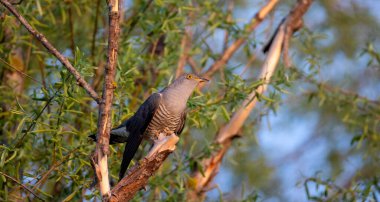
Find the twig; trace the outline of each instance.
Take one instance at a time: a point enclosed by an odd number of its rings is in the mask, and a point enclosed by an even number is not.
[[[323,89],[327,91],[327,92],[334,93],[336,92],[344,95],[350,97],[355,98],[359,98],[377,107],[379,107],[380,105],[380,101],[376,100],[370,99],[367,97],[359,95],[357,92],[346,90],[342,88],[330,85],[328,83],[324,82],[317,81],[317,80],[311,77],[309,77],[301,70],[294,68],[293,70],[302,78],[306,81],[311,83],[318,87]]]
[[[45,172],[42,176],[35,184],[33,188],[33,190],[35,190],[42,186],[48,178],[51,172],[53,172],[55,170],[66,161],[67,161],[72,154],[77,151],[78,151],[78,148],[74,148],[76,149],[71,150],[63,159],[59,161],[54,163],[47,172]]]
[[[19,70],[15,67],[14,67],[10,64],[6,62],[6,61],[1,58],[0,57],[0,61],[5,64],[5,65],[9,67],[18,73],[34,81],[35,82],[40,84],[43,85],[43,83],[35,79],[29,75],[25,73],[24,72]]]
[[[46,38],[43,34],[40,33],[31,26],[24,17],[20,15],[13,5],[6,0],[0,0],[0,3],[4,5],[4,7],[8,9],[20,22],[34,37],[44,45],[44,47],[60,61],[76,79],[78,85],[84,88],[89,95],[98,103],[100,102],[100,99],[98,95],[94,90],[83,78],[80,74],[73,66],[69,61],[69,60],[62,55]]]
[[[112,123],[112,117],[111,110],[113,97],[113,93],[116,86],[115,81],[114,82],[115,77],[117,61],[118,47],[118,43],[120,31],[120,26],[119,22],[120,18],[120,13],[123,4],[122,0],[108,0],[109,12],[109,27],[108,50],[108,59],[107,64],[105,70],[105,77],[104,81],[102,99],[99,105],[99,113],[98,124],[97,141],[95,153],[97,156],[97,161],[95,167],[95,172],[101,175],[97,175],[99,184],[100,191],[103,199],[108,199],[110,192],[110,188],[108,170],[107,156],[109,152],[109,145],[110,131]]]
[[[245,34],[244,36],[238,39],[233,43],[224,51],[222,55],[204,74],[204,76],[209,78],[210,77],[219,69],[225,65],[236,51],[240,48],[242,44],[246,41],[247,37]],[[255,18],[251,19],[251,24],[246,28],[245,32],[248,33],[252,32],[264,19],[268,14],[275,6],[278,2],[278,0],[269,0],[267,4],[263,7],[261,9],[254,17]]]
[[[196,183],[195,184],[194,190],[190,191],[188,197],[189,199],[194,200],[199,197],[203,197],[210,183],[216,175],[218,171],[225,153],[226,153],[231,145],[234,138],[238,135],[239,131],[257,102],[257,95],[262,95],[266,90],[280,57],[286,35],[286,29],[291,26],[294,22],[299,20],[310,6],[312,0],[299,0],[297,5],[295,7],[289,14],[285,21],[279,27],[274,37],[273,44],[271,44],[268,55],[265,61],[259,78],[263,81],[263,84],[249,94],[247,98],[243,102],[240,108],[236,111],[227,124],[222,127],[216,135],[215,143],[221,146],[221,148],[212,154],[211,157],[202,161],[203,174],[197,170],[193,175],[192,181]]]
[[[19,147],[24,143],[24,139],[26,136],[32,129],[37,123],[37,121],[41,116],[44,111],[49,108],[49,106],[53,100],[58,94],[62,88],[62,86],[57,89],[53,96],[49,98],[44,106],[41,110],[32,121],[32,122],[23,133],[24,133],[18,141],[16,136],[16,143],[15,143],[13,148],[17,148]]]
[[[247,62],[244,68],[240,74],[241,77],[248,69],[255,60],[256,59],[256,55],[252,54],[254,55],[252,55],[249,57]]]
[[[42,201],[46,201],[40,197],[29,188],[23,184],[19,182],[19,181],[12,177],[0,171],[0,174],[11,180],[19,185],[24,189],[29,192],[37,198],[41,200]]]

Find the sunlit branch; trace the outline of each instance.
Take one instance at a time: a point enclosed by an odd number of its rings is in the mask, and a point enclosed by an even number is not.
[[[109,140],[110,136],[110,131],[112,123],[112,117],[111,110],[113,97],[113,93],[116,86],[115,81],[115,77],[117,61],[118,49],[118,44],[120,32],[120,26],[119,24],[121,8],[123,4],[121,0],[112,0],[108,1],[109,11],[109,27],[108,50],[107,54],[108,58],[107,64],[105,70],[103,89],[102,99],[99,105],[99,115],[98,124],[97,141],[95,153],[96,158],[95,163],[95,170],[99,184],[99,188],[103,198],[106,199],[110,196],[110,187],[108,169]]]
[[[220,145],[220,149],[213,153],[210,158],[204,159],[202,162],[202,173],[198,170],[193,174],[192,181],[194,184],[193,190],[189,192],[188,197],[190,200],[194,200],[199,197],[203,197],[205,192],[209,190],[210,183],[217,174],[224,156],[230,147],[234,138],[239,135],[239,131],[255,106],[258,100],[258,96],[263,94],[266,90],[280,58],[281,53],[283,49],[284,40],[286,40],[287,29],[295,27],[293,23],[299,24],[298,23],[312,2],[311,0],[300,0],[281,24],[277,30],[269,47],[269,51],[263,65],[261,73],[259,77],[263,84],[249,94],[247,98],[243,102],[240,107],[235,112],[228,123],[221,127],[215,137],[215,144]]]

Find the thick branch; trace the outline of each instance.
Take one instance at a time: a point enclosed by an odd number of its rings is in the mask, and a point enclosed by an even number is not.
[[[244,36],[238,39],[233,43],[224,51],[222,55],[204,74],[205,77],[211,77],[215,72],[226,64],[233,55],[241,46],[246,40],[248,35],[244,35]],[[248,33],[252,32],[263,20],[268,14],[275,6],[278,2],[278,0],[269,0],[267,4],[263,7],[261,9],[251,20],[251,24],[247,26],[245,32]]]
[[[103,197],[107,198],[110,192],[110,188],[108,172],[107,156],[109,152],[109,141],[111,125],[112,121],[111,110],[113,97],[113,93],[116,86],[114,79],[116,71],[118,48],[118,42],[120,30],[119,22],[120,16],[120,12],[122,4],[122,0],[110,0],[109,3],[109,28],[108,51],[108,59],[107,64],[105,70],[105,76],[103,88],[102,100],[99,106],[99,115],[98,124],[97,143],[96,148],[97,162],[95,168],[99,184],[100,191]]]
[[[203,175],[198,171],[194,173],[193,178],[195,184],[194,191],[189,192],[189,198],[194,200],[195,198],[203,196],[205,191],[218,171],[223,158],[226,152],[229,148],[233,140],[238,134],[239,131],[257,102],[258,101],[257,96],[261,95],[265,92],[279,60],[281,52],[283,48],[284,41],[286,38],[286,32],[289,27],[292,28],[294,23],[298,23],[313,0],[300,0],[294,9],[290,13],[284,22],[279,27],[273,39],[273,41],[269,49],[268,55],[264,63],[260,77],[263,82],[264,83],[254,91],[250,93],[248,97],[244,100],[241,106],[234,114],[228,123],[222,127],[216,135],[215,143],[220,145],[221,149],[212,154],[211,158],[205,159],[202,163],[203,171]]]
[[[128,201],[132,199],[135,195],[135,194],[146,186],[150,177],[154,175],[168,156],[175,150],[175,145],[179,139],[175,134],[170,135],[165,138],[164,137],[165,141],[156,152],[153,153],[146,158],[145,158],[136,165],[130,169],[126,177],[125,177],[112,189],[111,194],[109,201],[111,202],[122,201]]]
[[[196,183],[194,192],[188,197],[195,198],[202,195],[209,184],[217,173],[225,153],[230,146],[232,141],[232,137],[235,137],[238,133],[238,131],[248,117],[251,111],[254,107],[257,102],[257,94],[262,94],[266,89],[271,77],[274,72],[276,66],[280,57],[282,43],[283,41],[284,31],[282,30],[278,32],[276,38],[276,42],[274,42],[270,51],[262,68],[260,79],[263,79],[263,84],[257,89],[249,94],[249,95],[244,101],[240,108],[236,111],[228,123],[222,127],[219,131],[216,136],[216,143],[221,145],[221,149],[217,151],[209,158],[203,161],[202,164],[204,172],[204,176],[202,173],[198,172],[195,173],[193,178]]]
[[[43,34],[40,33],[36,30],[28,23],[24,17],[20,15],[13,5],[6,0],[0,0],[0,3],[4,5],[20,22],[36,39],[42,43],[44,47],[60,61],[76,79],[78,85],[84,88],[89,95],[98,103],[100,102],[100,99],[98,95],[94,90],[83,78],[80,74],[73,66],[69,61],[69,60],[62,55],[46,38]]]

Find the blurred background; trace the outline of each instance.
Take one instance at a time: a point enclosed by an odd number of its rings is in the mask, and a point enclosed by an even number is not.
[[[289,54],[293,64],[289,69],[280,62],[269,88],[253,111],[225,156],[219,172],[206,195],[206,201],[380,201],[380,196],[380,79],[380,40],[380,2],[375,0],[322,0],[314,2],[304,16],[304,27],[292,36]],[[222,52],[237,39],[246,36],[247,40],[222,69],[216,72],[207,86],[195,93],[188,104],[190,110],[185,128],[176,151],[168,158],[156,176],[151,179],[146,191],[142,191],[135,197],[134,201],[186,201],[192,172],[217,148],[213,143],[216,132],[227,122],[249,92],[256,90],[258,77],[266,55],[261,51],[282,20],[296,4],[295,0],[281,1],[252,33],[245,33],[245,28],[267,0],[212,0],[208,1],[140,0],[125,0],[125,9],[121,25],[121,35],[113,112],[114,126],[132,115],[147,96],[162,89],[174,79],[184,48],[189,58],[185,63],[185,72],[203,73],[218,60]],[[94,175],[88,157],[96,145],[86,137],[97,130],[97,106],[76,83],[64,67],[31,36],[4,7],[0,6],[0,71],[1,75],[0,148],[0,201],[38,200],[4,174],[31,188],[39,196],[49,201],[97,201],[99,194],[96,188],[91,187]],[[99,93],[102,88],[102,76],[106,62],[108,15],[105,1],[73,0],[57,1],[47,0],[13,2],[20,13],[62,53],[66,56]],[[117,175],[124,145],[111,146],[109,162],[112,182],[117,184]],[[150,146],[144,145],[135,159],[142,158]],[[185,35],[190,38],[185,47],[181,44]]]

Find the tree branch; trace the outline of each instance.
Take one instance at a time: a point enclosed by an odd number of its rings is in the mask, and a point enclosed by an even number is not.
[[[110,188],[108,170],[107,156],[109,152],[109,142],[110,132],[112,120],[111,110],[113,97],[113,93],[116,86],[114,79],[115,79],[116,68],[117,62],[118,46],[118,42],[120,30],[119,19],[120,21],[120,13],[122,5],[122,0],[108,0],[109,12],[109,28],[108,51],[108,59],[105,71],[102,99],[99,106],[99,115],[98,122],[97,141],[96,148],[95,152],[96,158],[95,170],[97,175],[100,191],[102,195],[105,199],[109,197],[110,192]]]
[[[194,190],[190,191],[188,197],[189,199],[194,200],[199,197],[203,197],[210,183],[216,175],[218,171],[224,156],[230,147],[235,136],[237,136],[239,131],[257,102],[257,95],[262,95],[266,90],[279,60],[288,28],[292,28],[294,24],[299,22],[304,14],[311,4],[312,0],[299,0],[298,3],[279,27],[273,39],[273,42],[270,47],[259,78],[263,81],[262,85],[258,87],[255,91],[251,92],[243,102],[241,106],[233,115],[228,123],[220,128],[219,132],[216,134],[215,143],[221,146],[221,149],[213,153],[211,157],[202,161],[203,173],[196,171],[193,175],[192,181],[195,182]]]
[[[241,46],[246,40],[248,35],[244,35],[244,36],[238,39],[227,48],[223,53],[219,60],[216,61],[204,74],[205,77],[210,78],[215,72],[226,64],[232,56]],[[261,9],[251,20],[251,24],[248,25],[245,31],[247,33],[249,33],[253,31],[264,19],[268,14],[275,6],[278,2],[278,0],[269,0],[267,4],[263,7]]]
[[[122,201],[129,201],[134,197],[136,193],[145,187],[148,182],[149,178],[155,174],[165,160],[175,149],[175,145],[179,139],[175,134],[166,137],[164,144],[159,148],[157,152],[155,152],[152,156],[145,158],[129,170],[127,176],[125,177],[112,189],[111,194],[109,201],[111,202]]]
[[[40,33],[31,26],[24,17],[20,15],[13,5],[6,0],[0,0],[0,3],[12,13],[20,22],[36,39],[42,43],[44,47],[60,61],[76,79],[78,85],[84,88],[89,95],[98,103],[100,102],[100,99],[98,95],[94,90],[83,78],[80,74],[73,66],[69,61],[69,60],[62,55],[46,38],[43,34]]]

